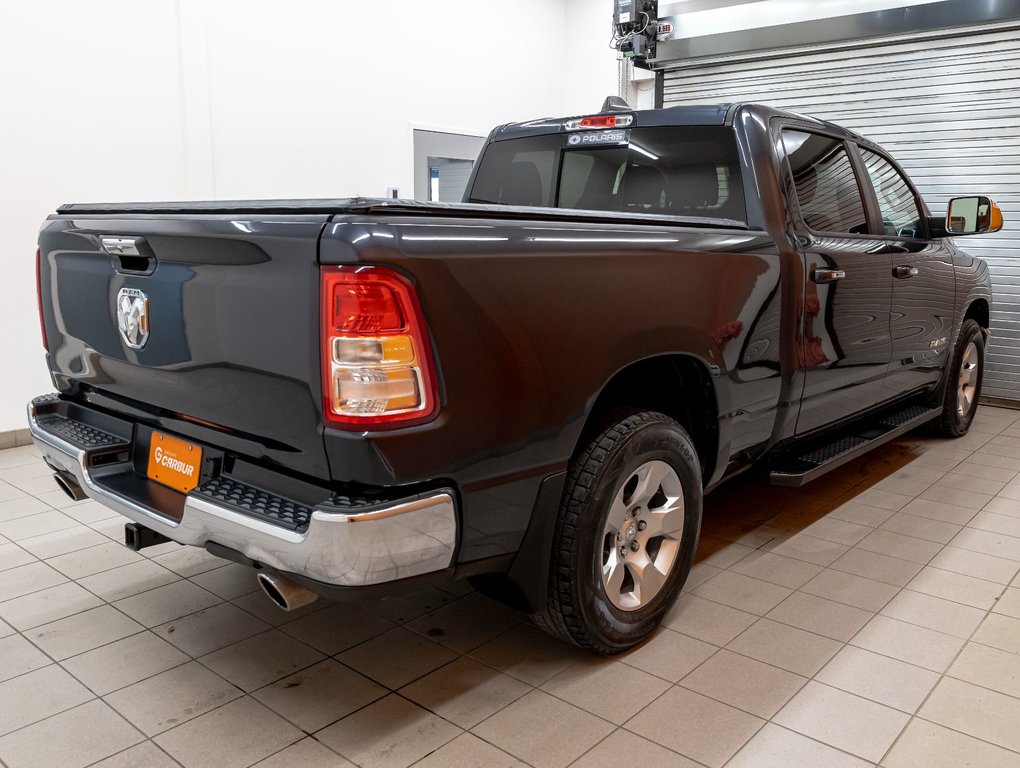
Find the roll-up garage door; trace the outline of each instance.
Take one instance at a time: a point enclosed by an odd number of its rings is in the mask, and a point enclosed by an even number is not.
[[[943,215],[950,196],[986,193],[1000,204],[1007,222],[1002,233],[958,239],[963,250],[987,260],[993,283],[992,337],[984,385],[984,395],[1020,401],[1020,28],[1000,28],[956,30],[937,36],[895,40],[869,39],[850,44],[748,53],[722,58],[688,60],[664,72],[663,106],[744,101],[764,103],[836,122],[881,144],[899,160],[920,190],[934,215]]]

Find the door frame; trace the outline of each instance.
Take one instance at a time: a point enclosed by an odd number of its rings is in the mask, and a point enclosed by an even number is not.
[[[431,156],[475,161],[485,144],[488,133],[465,129],[444,128],[433,126],[410,124],[413,179],[413,199],[423,201],[427,200],[429,191],[429,171],[428,158]]]

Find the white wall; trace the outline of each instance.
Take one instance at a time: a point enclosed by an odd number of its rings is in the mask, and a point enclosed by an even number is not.
[[[208,3],[208,91],[211,110],[214,197],[378,196],[394,185],[409,197],[413,189],[411,124],[459,129],[485,135],[495,124],[562,112],[562,48],[534,44],[538,35],[548,43],[548,30],[562,29],[565,17],[564,0],[517,0],[511,5],[493,0],[466,3],[462,0],[391,0],[385,25],[368,24],[360,12],[379,3],[327,2],[281,4],[275,0],[217,0]],[[467,28],[456,23],[468,7]]]
[[[39,330],[34,273],[36,232],[45,217],[63,202],[105,199],[175,198],[184,194],[180,81],[179,77],[176,4],[173,0],[104,0],[100,2],[3,3],[0,14],[0,252],[0,431],[25,428],[24,406],[32,396],[51,391]]]
[[[60,203],[78,201],[381,195],[393,185],[408,197],[413,193],[412,125],[484,133],[501,122],[593,110],[617,88],[615,53],[606,47],[612,14],[612,0],[428,0],[390,0],[386,4],[343,0],[99,0],[0,2],[0,281],[0,431],[24,428],[24,402],[51,389],[38,330],[33,254],[39,225]],[[387,8],[384,23],[364,18],[364,9]]]
[[[561,84],[563,91],[564,114],[576,115],[598,110],[607,96],[617,95],[619,91],[617,61],[617,52],[609,47],[613,22],[614,0],[566,0],[565,56]],[[546,43],[551,44],[557,39],[557,35],[549,35]]]

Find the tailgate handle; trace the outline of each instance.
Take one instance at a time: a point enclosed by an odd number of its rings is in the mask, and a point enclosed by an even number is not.
[[[138,237],[110,236],[102,236],[100,240],[104,251],[114,257],[114,265],[118,272],[123,272],[149,274],[154,270],[156,260],[144,238]]]

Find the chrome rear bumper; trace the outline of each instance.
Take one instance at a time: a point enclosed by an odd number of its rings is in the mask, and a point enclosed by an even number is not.
[[[208,541],[227,547],[258,563],[283,572],[299,574],[329,585],[344,587],[368,586],[442,570],[452,565],[456,540],[456,512],[453,492],[443,490],[372,507],[365,511],[344,512],[326,504],[314,507],[306,531],[293,531],[191,493],[184,498],[183,514],[179,520],[172,519],[127,496],[103,487],[99,473],[94,477],[88,449],[80,448],[39,422],[40,412],[52,406],[54,400],[35,400],[28,407],[29,425],[35,444],[50,467],[71,473],[89,497],[178,543],[203,547]]]

